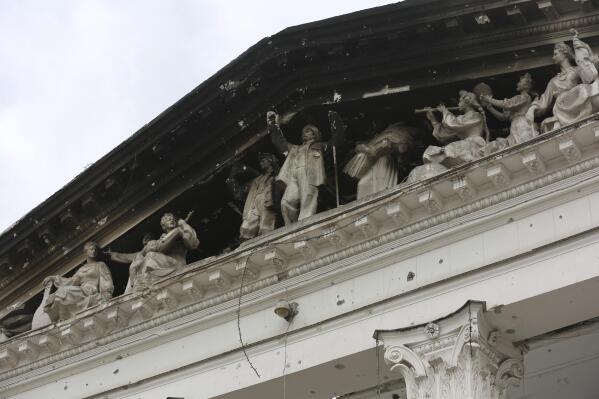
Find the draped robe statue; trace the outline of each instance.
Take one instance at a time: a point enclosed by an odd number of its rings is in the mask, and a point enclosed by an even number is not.
[[[495,99],[487,95],[481,96],[481,101],[487,105],[487,110],[500,120],[505,121],[510,121],[510,133],[507,138],[499,138],[489,144],[490,151],[484,151],[489,153],[530,140],[538,135],[538,133],[533,122],[526,117],[527,110],[532,103],[532,99],[530,95],[530,90],[532,90],[532,76],[528,73],[521,76],[516,87],[520,93],[513,97],[501,100]],[[501,108],[502,111],[497,110],[495,107]]]
[[[541,124],[541,131],[546,132],[577,121],[599,111],[599,85],[597,69],[595,65],[598,61],[589,45],[583,42],[575,35],[573,39],[574,53],[566,43],[559,43],[555,45],[553,57],[554,63],[560,66],[560,72],[550,80],[543,94],[532,103],[527,113],[528,120],[533,120],[535,115],[544,115],[553,106],[553,116],[546,118]],[[577,67],[572,66],[571,61],[574,57]]]
[[[408,176],[407,182],[409,183],[426,179],[436,175],[448,169],[478,158],[486,143],[483,137],[486,127],[486,122],[482,108],[474,93],[460,90],[459,108],[463,111],[462,115],[456,116],[443,105],[439,105],[436,109],[442,113],[443,117],[440,123],[431,111],[427,112],[427,116],[433,127],[433,136],[441,142],[450,142],[442,147],[430,145],[423,154],[424,164],[413,169]]]
[[[388,126],[385,130],[376,135],[367,144],[357,144],[356,149],[356,154],[347,164],[343,170],[348,176],[359,179],[357,187],[357,200],[397,185],[398,183],[398,163],[401,157],[409,151],[413,145],[412,133],[413,129],[397,123]]]
[[[186,265],[186,255],[188,250],[197,248],[199,244],[195,230],[183,219],[177,220],[172,213],[167,213],[162,216],[160,223],[164,232],[158,240],[149,241],[140,253],[136,255],[134,260],[131,264],[130,268],[136,270],[136,274],[131,281],[131,289],[134,291],[142,290],[150,286],[159,280],[171,274]]]
[[[68,278],[57,276],[49,276],[44,281],[44,285],[51,283],[58,288],[56,291],[48,296],[43,304],[43,309],[48,315],[52,322],[71,319],[77,313],[97,304],[111,299],[114,288],[111,274],[105,263],[95,260],[99,254],[99,249],[97,244],[93,242],[87,242],[84,247],[86,253],[87,259],[86,263],[78,269],[72,277]]]

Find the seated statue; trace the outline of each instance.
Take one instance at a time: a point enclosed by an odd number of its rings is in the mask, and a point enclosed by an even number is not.
[[[356,148],[356,154],[347,164],[343,170],[348,176],[359,179],[357,187],[357,200],[394,186],[398,183],[398,162],[413,146],[412,133],[414,129],[407,127],[400,123],[396,123],[388,126],[385,130],[374,136],[368,143],[358,144]]]
[[[249,185],[243,185],[239,183],[238,176],[240,172],[240,168],[236,165],[232,167],[230,175],[226,182],[230,190],[237,199],[241,199],[245,195],[245,203],[242,216],[243,220],[240,229],[240,240],[244,241],[269,232],[274,230],[277,217],[275,200],[274,195],[274,180],[279,170],[279,166],[277,158],[273,155],[268,153],[260,153],[258,156],[262,174],[254,178]]]
[[[557,43],[554,48],[553,57],[554,63],[560,66],[560,72],[550,80],[544,92],[540,97],[533,101],[527,112],[527,118],[532,121],[535,116],[546,114],[553,104],[553,116],[547,118],[540,124],[543,133],[577,121],[599,111],[599,85],[597,69],[595,65],[598,61],[589,45],[578,39],[577,33],[573,30],[574,36],[573,41],[574,51],[565,43]],[[573,66],[571,62],[574,58],[577,66]]]
[[[71,319],[77,313],[97,304],[111,299],[114,287],[110,271],[104,262],[96,261],[99,254],[99,246],[94,242],[87,242],[84,246],[85,253],[87,258],[85,264],[81,266],[73,276],[69,278],[57,276],[49,276],[44,279],[44,285],[53,284],[57,289],[54,293],[48,294],[43,304],[43,310],[49,317],[52,322]]]
[[[427,118],[433,126],[433,136],[441,142],[450,142],[442,147],[430,145],[423,154],[424,164],[413,169],[407,179],[409,183],[426,179],[438,174],[448,169],[478,158],[481,150],[486,144],[483,134],[488,132],[484,112],[474,93],[466,91],[460,91],[459,109],[464,113],[458,116],[454,115],[443,103],[436,108],[425,109]],[[443,116],[441,123],[436,118],[432,111],[440,111]]]
[[[527,72],[518,80],[517,89],[519,94],[513,97],[500,100],[494,98],[489,95],[481,95],[481,102],[487,106],[487,110],[497,118],[502,121],[510,121],[510,134],[505,138],[499,138],[488,145],[493,150],[485,152],[489,153],[521,143],[536,137],[538,134],[533,122],[526,117],[526,113],[532,102],[530,93],[533,84],[531,75]],[[496,107],[501,108],[500,112]]]
[[[142,239],[142,243],[143,247],[141,251],[132,253],[121,253],[109,250],[105,253],[110,256],[111,260],[119,263],[130,264],[129,271],[129,277],[126,288],[124,293],[126,294],[132,291],[132,283],[137,277],[139,267],[142,263],[141,261],[145,255],[157,246],[158,241],[153,239],[152,233],[146,233]]]
[[[165,213],[159,221],[164,232],[158,240],[152,240],[148,241],[141,252],[137,254],[131,264],[130,269],[135,270],[135,275],[131,277],[131,290],[136,291],[142,290],[150,286],[159,280],[171,274],[186,265],[186,255],[188,250],[197,248],[199,244],[195,230],[188,224],[186,220],[180,219],[178,221],[172,213]]]

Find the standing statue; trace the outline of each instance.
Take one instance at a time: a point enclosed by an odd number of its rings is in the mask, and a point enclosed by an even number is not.
[[[126,264],[130,264],[129,271],[129,277],[126,288],[124,292],[126,294],[132,291],[132,287],[133,281],[135,281],[139,272],[139,267],[144,256],[158,246],[158,241],[154,239],[153,235],[150,233],[146,233],[142,239],[142,244],[143,246],[141,251],[133,253],[122,253],[111,251],[109,248],[105,253],[111,257],[109,258],[113,261]]]
[[[436,108],[427,108],[423,110],[416,110],[416,112],[425,112],[427,118],[433,126],[433,136],[441,142],[450,142],[442,147],[430,145],[423,154],[424,165],[414,168],[408,177],[407,182],[419,181],[431,177],[448,169],[473,160],[479,157],[481,150],[486,144],[483,134],[488,137],[488,130],[484,112],[474,93],[462,90],[459,94],[459,109],[464,113],[458,116],[454,115],[447,107],[441,104]],[[441,112],[443,117],[440,123],[436,118],[433,111]]]
[[[538,134],[533,122],[526,117],[526,113],[532,102],[530,92],[533,87],[533,83],[531,74],[527,73],[520,77],[517,86],[518,95],[501,100],[496,99],[489,95],[481,94],[481,102],[487,105],[487,109],[498,119],[504,121],[510,121],[510,133],[506,139],[500,138],[496,140],[498,142],[497,149],[505,148],[511,146],[527,141],[537,136]],[[495,107],[503,109],[500,111]]]
[[[543,133],[579,120],[594,113],[599,111],[599,88],[598,75],[596,65],[597,59],[589,45],[579,39],[575,30],[573,30],[574,36],[573,41],[574,51],[565,43],[557,43],[554,48],[553,57],[554,63],[560,66],[560,72],[550,80],[543,94],[531,104],[526,116],[532,121],[535,116],[546,114],[553,103],[553,116],[545,119],[540,125]],[[574,67],[571,62],[574,58],[578,66]]]
[[[414,129],[407,127],[400,123],[390,124],[384,131],[375,135],[368,143],[356,145],[356,154],[347,164],[343,170],[348,176],[359,179],[357,187],[357,200],[394,186],[398,183],[398,164],[400,160],[413,146],[413,135]]]
[[[80,267],[72,277],[50,276],[45,278],[43,284],[47,285],[52,284],[58,289],[53,293],[49,294],[43,304],[43,309],[52,322],[71,319],[77,313],[111,298],[114,288],[110,271],[105,263],[97,260],[100,253],[98,244],[94,242],[87,242],[84,246],[86,257],[86,263]]]
[[[324,155],[340,144],[343,138],[345,127],[337,113],[329,110],[329,119],[331,123],[332,139],[328,142],[322,142],[321,133],[315,125],[305,125],[302,131],[302,145],[290,144],[285,138],[278,123],[278,116],[273,112],[267,112],[267,125],[274,145],[282,153],[288,153],[284,163],[276,178],[276,182],[282,184],[285,188],[281,203],[281,211],[285,224],[288,225],[315,214],[317,210],[318,188],[326,183]]]
[[[186,255],[188,250],[197,248],[199,244],[195,230],[187,222],[191,214],[185,219],[178,219],[171,213],[165,213],[160,220],[160,224],[164,232],[158,240],[150,240],[141,252],[139,256],[136,255],[134,260],[129,267],[137,272],[131,282],[131,290],[136,291],[143,290],[162,278],[167,276],[182,267],[186,265]]]
[[[275,229],[276,219],[277,214],[274,193],[274,180],[279,170],[279,165],[278,160],[274,155],[267,153],[259,153],[258,156],[262,174],[253,179],[249,185],[242,185],[238,182],[237,177],[241,170],[235,165],[232,167],[230,175],[226,182],[235,197],[240,198],[247,193],[242,217],[243,219],[240,229],[240,239],[243,241],[265,234]]]

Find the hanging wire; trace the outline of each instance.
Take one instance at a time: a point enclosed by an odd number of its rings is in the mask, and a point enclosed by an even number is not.
[[[375,345],[376,357],[377,365],[377,398],[380,399],[381,393],[381,380],[380,359],[379,340],[378,335],[378,333],[376,338]]]
[[[260,378],[260,374],[254,365],[251,361],[248,355],[243,341],[241,327],[241,305],[243,292],[244,282],[250,255],[248,255],[243,270],[240,283],[238,303],[237,310],[237,321],[238,335],[241,348],[246,360],[258,378]]]
[[[287,357],[287,350],[288,336],[288,332],[290,328],[293,321],[293,319],[291,319],[288,324],[287,328],[284,334],[284,358],[282,375],[283,395],[283,399],[286,399],[286,379]]]

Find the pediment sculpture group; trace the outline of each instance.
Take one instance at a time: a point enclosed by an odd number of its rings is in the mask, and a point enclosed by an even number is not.
[[[554,46],[553,61],[561,70],[550,80],[543,94],[532,98],[533,80],[528,72],[517,81],[515,97],[501,99],[492,98],[490,87],[480,84],[471,91],[460,91],[458,108],[450,108],[442,105],[415,111],[424,114],[432,126],[432,134],[441,145],[428,145],[422,156],[423,164],[414,168],[405,179],[406,184],[429,178],[456,166],[502,149],[524,142],[544,133],[580,120],[599,111],[599,84],[597,68],[598,60],[589,46],[578,38],[574,30],[573,47],[563,42]],[[336,112],[329,112],[331,140],[323,141],[319,128],[308,124],[301,131],[302,144],[294,144],[287,141],[280,127],[276,113],[267,112],[267,128],[278,155],[265,153],[258,154],[261,172],[247,184],[242,184],[239,178],[240,168],[234,165],[226,182],[231,192],[239,198],[245,198],[239,240],[244,241],[274,231],[279,212],[286,226],[313,215],[317,212],[319,189],[326,181],[325,158],[344,141],[345,125]],[[162,235],[157,239],[144,237],[143,248],[135,254],[109,253],[111,260],[129,265],[130,276],[126,292],[141,291],[186,265],[186,251],[197,248],[199,242],[194,229],[183,219],[177,219],[173,214],[166,214],[161,218]],[[343,169],[343,173],[357,180],[357,198],[360,199],[397,185],[400,177],[398,164],[411,150],[418,130],[395,122],[366,142],[355,145],[355,154]],[[97,260],[100,253],[97,243],[87,243],[84,248],[87,260],[72,277],[49,276],[45,281],[48,287],[41,308],[52,322],[71,318],[75,313],[112,298],[113,285],[109,269],[105,263]],[[509,136],[490,140],[486,115],[509,123]],[[276,200],[276,187],[282,187],[280,200]],[[279,164],[278,157],[284,157],[283,164]],[[50,285],[57,289],[51,294]]]

